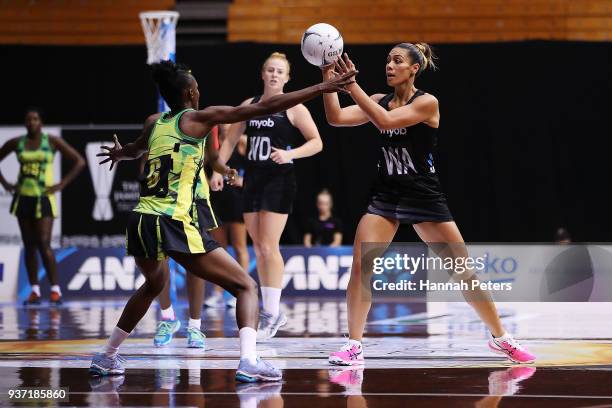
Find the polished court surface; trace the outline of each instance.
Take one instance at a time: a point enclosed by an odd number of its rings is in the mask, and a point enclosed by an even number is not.
[[[290,321],[275,338],[259,345],[260,354],[284,370],[284,382],[277,384],[237,384],[234,379],[239,347],[233,311],[220,308],[203,310],[203,329],[208,337],[205,350],[187,349],[184,330],[180,330],[170,346],[156,349],[152,344],[157,310],[152,308],[120,351],[127,360],[125,377],[93,378],[87,374],[91,354],[99,349],[118,319],[125,301],[70,302],[59,308],[25,308],[11,304],[0,305],[0,406],[23,406],[24,402],[9,399],[8,390],[19,387],[67,388],[69,395],[66,401],[38,402],[45,405],[94,406],[305,407],[404,407],[410,404],[421,406],[473,406],[484,407],[507,406],[612,406],[612,305],[605,303],[507,303],[498,305],[505,326],[540,358],[533,365],[515,365],[490,352],[486,345],[487,331],[468,306],[461,303],[416,303],[378,302],[372,307],[365,342],[366,367],[361,369],[329,367],[326,354],[342,345],[346,326],[346,308],[342,299],[324,300],[291,300],[282,306]],[[185,324],[188,305],[181,303],[174,308]]]

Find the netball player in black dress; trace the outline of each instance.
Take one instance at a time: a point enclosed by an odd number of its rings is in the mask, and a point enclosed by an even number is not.
[[[352,270],[347,290],[349,341],[340,351],[332,353],[329,358],[330,363],[340,365],[364,364],[361,342],[371,301],[361,290],[362,281],[361,244],[366,242],[391,243],[400,223],[412,224],[419,237],[426,243],[457,244],[452,246],[455,257],[467,257],[463,239],[450,213],[436,174],[433,155],[436,134],[440,119],[437,99],[432,95],[414,87],[414,83],[417,76],[427,68],[434,68],[433,57],[430,47],[423,43],[402,43],[394,47],[388,54],[386,68],[387,84],[395,89],[392,93],[368,96],[356,82],[346,87],[356,104],[345,108],[340,107],[337,94],[324,95],[325,112],[329,123],[334,126],[356,126],[370,122],[374,124],[379,143],[378,177],[372,189],[367,212],[360,220],[355,237]],[[489,345],[492,350],[502,353],[515,362],[530,362],[535,360],[535,356],[526,350],[504,330],[493,302],[486,293],[476,293],[480,300],[470,302],[492,334]],[[324,78],[330,78],[355,68],[346,54],[335,65],[322,68]]]
[[[273,337],[279,328],[286,323],[286,318],[279,308],[284,268],[284,264],[279,247],[280,238],[291,210],[296,191],[296,183],[292,160],[314,155],[322,150],[322,142],[317,128],[307,108],[303,105],[298,105],[281,113],[263,116],[232,125],[227,138],[221,147],[219,155],[221,160],[228,160],[240,136],[244,133],[248,136],[247,163],[243,192],[244,218],[247,230],[253,242],[262,294],[263,305],[258,332],[258,339],[267,339]],[[284,54],[274,52],[264,63],[261,74],[264,85],[263,95],[247,99],[241,105],[247,105],[265,100],[275,95],[282,94],[284,86],[289,80],[290,65]]]

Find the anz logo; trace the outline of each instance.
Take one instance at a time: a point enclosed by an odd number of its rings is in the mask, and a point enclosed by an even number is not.
[[[125,257],[121,259],[116,257],[108,256],[103,258],[95,256],[87,258],[78,271],[70,281],[67,287],[68,291],[76,291],[80,290],[87,284],[92,291],[113,291],[118,290],[131,291],[137,289],[143,284],[145,280],[143,275],[136,271],[134,257]]]
[[[295,255],[286,260],[285,267],[285,273],[283,277],[283,289],[291,282],[295,290],[300,291],[323,290],[346,290],[350,276],[353,255],[330,255],[325,257],[318,255]]]

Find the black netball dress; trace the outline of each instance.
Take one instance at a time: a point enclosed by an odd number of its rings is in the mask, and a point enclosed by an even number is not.
[[[270,157],[273,148],[289,150],[304,140],[299,130],[292,125],[287,116],[287,111],[275,114],[262,116],[246,121],[247,149],[247,164],[243,190],[243,209],[244,213],[266,211],[287,214],[291,213],[292,207],[296,192],[296,184],[294,167],[293,163],[277,164]],[[258,96],[253,99],[252,103],[258,102],[262,97]]]
[[[385,217],[398,220],[402,223],[409,224],[415,224],[423,222],[436,222],[453,221],[452,216],[448,208],[445,196],[442,192],[435,168],[433,154],[435,149],[437,129],[423,123],[412,126],[381,131],[377,136],[378,144],[378,174],[371,190],[368,208],[367,212]],[[379,103],[383,107],[388,110],[393,94],[389,94],[382,98]],[[424,95],[423,91],[418,90],[406,104],[412,103],[417,97]]]

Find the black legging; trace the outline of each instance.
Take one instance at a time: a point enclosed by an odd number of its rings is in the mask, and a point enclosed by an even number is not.
[[[49,280],[51,285],[58,285],[56,261],[50,245],[53,222],[53,217],[44,217],[40,219],[19,217],[18,220],[24,246],[25,259],[27,272],[30,285],[35,285],[39,284],[38,275],[38,260],[36,254],[37,250],[39,252]]]

